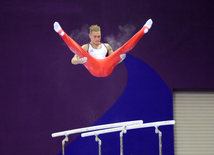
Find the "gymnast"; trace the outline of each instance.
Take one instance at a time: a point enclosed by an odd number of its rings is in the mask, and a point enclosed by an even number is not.
[[[65,42],[71,51],[75,54],[71,61],[72,64],[83,64],[93,76],[100,77],[106,77],[110,75],[113,71],[116,65],[124,60],[126,56],[126,53],[130,51],[137,43],[145,33],[147,33],[150,28],[151,28],[153,22],[150,18],[141,29],[129,40],[122,46],[114,52],[113,51],[110,45],[106,43],[101,43],[101,31],[99,26],[95,25],[90,26],[89,31],[89,36],[90,40],[91,40],[89,44],[84,44],[82,47],[78,44],[64,32],[58,22],[54,22],[54,29],[61,37]]]

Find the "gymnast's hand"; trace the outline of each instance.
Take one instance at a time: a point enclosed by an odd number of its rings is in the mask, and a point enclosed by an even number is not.
[[[122,62],[126,57],[126,54],[121,54],[120,57],[121,59],[119,63],[118,64]]]
[[[83,63],[87,62],[87,57],[80,58],[80,57],[76,55],[72,58],[71,63],[75,65],[78,64],[85,64]]]

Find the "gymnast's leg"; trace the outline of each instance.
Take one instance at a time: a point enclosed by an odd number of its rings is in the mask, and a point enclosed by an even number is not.
[[[58,22],[55,22],[54,25],[54,29],[61,37],[65,42],[71,51],[77,55],[82,58],[85,57],[90,57],[88,53],[78,44],[64,32]]]
[[[141,30],[140,30],[129,40],[121,47],[114,52],[114,53],[109,56],[113,56],[112,57],[114,56],[119,57],[119,55],[124,54],[128,52],[134,47],[144,34],[148,32],[148,31],[151,27],[153,22],[151,19],[149,19],[142,28]]]

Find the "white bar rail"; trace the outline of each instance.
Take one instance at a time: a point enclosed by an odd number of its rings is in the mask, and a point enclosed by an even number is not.
[[[169,120],[171,121],[162,121],[150,123],[139,124],[137,125],[126,126],[125,130],[126,128],[126,130],[137,129],[142,128],[153,127],[157,127],[167,125],[174,125],[175,123],[175,121],[173,120]],[[108,133],[114,132],[121,131],[125,128],[123,127],[117,127],[115,128],[105,129],[97,131],[88,132],[84,133],[81,134],[82,137],[85,137],[97,135]]]
[[[139,124],[139,125],[143,123],[143,121],[141,120],[138,120],[134,121],[129,121],[117,123],[113,123],[109,124],[101,125],[88,127],[75,129],[59,132],[54,133],[53,132],[52,137],[67,136],[71,134],[80,133],[96,130],[106,129],[111,128],[121,127],[124,126],[135,125]]]

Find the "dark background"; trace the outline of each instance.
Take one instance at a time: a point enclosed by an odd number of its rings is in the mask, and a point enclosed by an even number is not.
[[[47,0],[43,1],[39,0],[33,1],[21,0],[17,1],[13,0],[0,0],[0,35],[1,41],[0,50],[1,54],[0,59],[0,90],[1,94],[0,123],[0,148],[1,154],[57,154],[61,149],[61,138],[54,139],[50,136],[52,132],[88,126],[92,124],[110,108],[118,99],[123,92],[126,86],[128,78],[125,63],[118,65],[110,76],[105,78],[97,78],[92,76],[82,65],[74,66],[69,63],[73,55],[58,35],[53,29],[53,22],[58,21],[66,32],[71,35],[75,32],[82,32],[87,25],[97,24],[101,26],[103,42],[106,42],[105,38],[114,36],[116,40],[123,43],[128,40],[125,34],[131,32],[130,36],[137,32],[149,18],[152,18],[154,23],[149,33],[144,36],[129,54],[139,58],[154,69],[166,83],[171,91],[174,89],[214,89],[214,69],[213,38],[214,34],[213,27],[213,1],[209,0],[203,1],[196,0],[182,1],[159,1],[129,0],[125,1],[113,0],[95,0],[91,1],[81,0],[59,0],[61,1]],[[90,40],[78,38],[74,34],[74,38],[80,45]],[[124,27],[128,25],[128,31],[120,31],[120,26]],[[77,135],[73,135],[70,139],[74,139]]]

